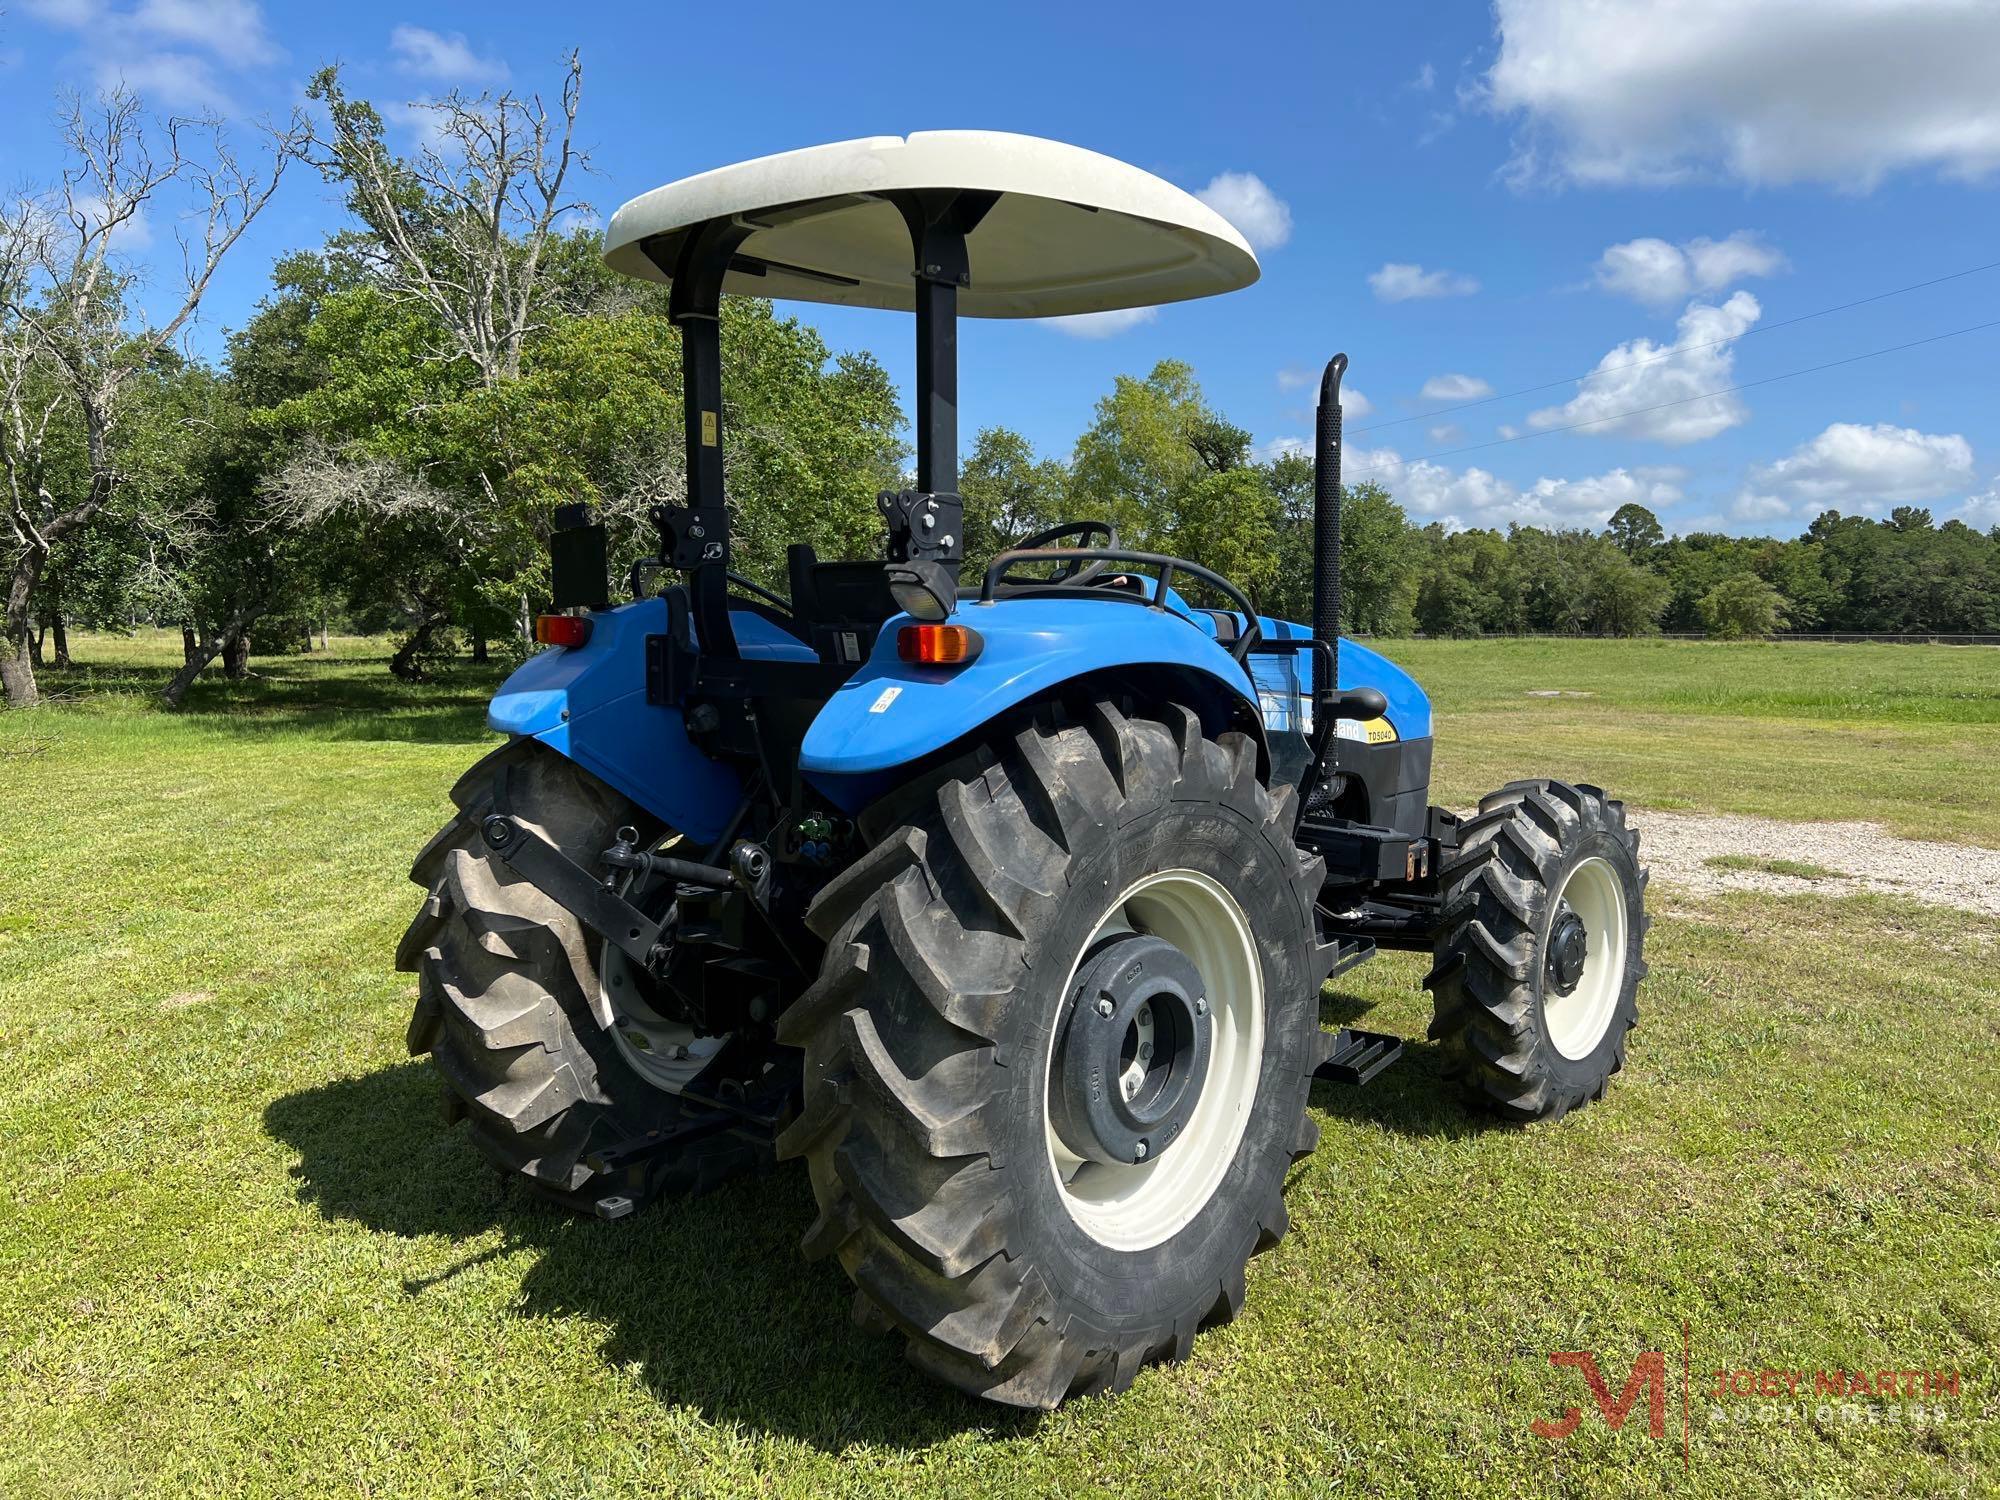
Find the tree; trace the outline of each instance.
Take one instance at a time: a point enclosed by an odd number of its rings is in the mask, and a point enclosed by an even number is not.
[[[1004,427],[989,427],[978,433],[973,452],[961,465],[960,490],[965,506],[965,541],[966,577],[976,576],[992,557],[1009,545],[1065,520],[1064,505],[1070,486],[1069,467],[1057,459],[1038,459],[1026,438]]]
[[[1665,539],[1664,531],[1654,513],[1636,502],[1629,502],[1620,506],[1612,515],[1607,524],[1605,535],[1627,558],[1636,563],[1647,562]]]
[[[387,151],[381,117],[369,103],[348,98],[337,66],[323,69],[312,81],[307,95],[326,106],[327,125],[313,137],[314,162],[328,181],[347,188],[349,208],[366,232],[350,242],[385,297],[422,307],[445,335],[447,356],[466,360],[487,388],[518,375],[529,337],[544,324],[552,285],[544,261],[561,219],[589,209],[587,202],[567,196],[571,177],[588,168],[588,155],[573,144],[582,77],[579,54],[569,53],[555,112],[537,95],[452,93],[415,107],[431,118],[414,155],[400,159]]]
[[[172,602],[154,601],[154,611],[186,621],[194,635],[181,667],[163,689],[164,702],[175,708],[218,651],[230,677],[246,673],[251,624],[283,624],[294,641],[325,601],[327,542],[314,528],[286,525],[275,480],[289,454],[260,420],[263,410],[311,389],[324,372],[305,346],[314,299],[321,287],[314,257],[290,257],[279,267],[277,295],[266,299],[245,327],[231,335],[226,375],[208,380],[207,404],[183,473],[186,484],[205,498],[169,545],[154,549],[173,592]]]
[[[1659,630],[1659,620],[1669,600],[1670,588],[1657,574],[1637,566],[1624,554],[1608,546],[1590,556],[1588,592],[1589,608],[1588,628],[1601,635],[1630,636],[1654,634]]]
[[[1265,470],[1249,463],[1248,436],[1210,409],[1189,365],[1164,360],[1143,380],[1120,375],[1112,392],[1098,402],[1094,424],[1078,439],[1072,463],[1071,515],[1104,518],[1116,525],[1126,546],[1178,554],[1222,574],[1255,594],[1276,581],[1278,505]]]
[[[1405,513],[1384,487],[1371,481],[1344,488],[1341,512],[1342,628],[1360,633],[1384,635],[1407,633],[1412,623],[1411,607],[1416,593],[1416,551]]]
[[[496,490],[490,454],[507,436],[477,425],[503,413],[472,398],[519,380],[533,340],[552,326],[578,265],[564,250],[561,222],[589,208],[568,189],[588,158],[573,142],[582,77],[579,57],[570,53],[554,110],[537,95],[453,93],[423,106],[431,127],[410,157],[391,154],[377,110],[347,95],[337,66],[316,74],[308,94],[326,106],[327,124],[312,140],[312,160],[328,181],[343,186],[359,230],[336,239],[330,259],[350,261],[361,272],[323,307],[314,333],[330,365],[386,373],[388,383],[372,391],[350,384],[336,401],[318,403],[319,441],[281,488],[293,518],[343,519],[351,558],[381,558],[387,541],[394,566],[378,574],[409,626],[390,670],[413,680],[447,649],[454,620],[472,624],[476,640],[515,617],[525,632],[527,608],[520,578],[538,531]],[[364,536],[371,521],[387,536]],[[406,471],[392,479],[385,462]]]
[[[219,265],[269,201],[305,137],[301,118],[269,134],[270,158],[261,172],[245,167],[214,120],[148,122],[136,97],[120,87],[88,106],[74,96],[67,102],[62,129],[68,162],[53,190],[17,194],[0,209],[0,454],[13,546],[6,587],[0,677],[8,701],[18,706],[37,702],[38,691],[27,643],[33,596],[54,547],[89,526],[115,500],[120,484],[118,440],[128,393],[143,372],[154,367],[194,316]],[[180,239],[183,278],[166,316],[155,323],[127,296],[128,278],[115,242],[164,191],[177,184],[193,202]],[[62,494],[52,487],[52,447],[65,431],[79,435],[84,462],[81,486]]]
[[[608,525],[615,578],[653,549],[652,507],[685,494],[679,334],[651,298],[614,315],[563,318],[529,338],[516,375],[488,388],[455,374],[450,363],[423,360],[435,324],[419,307],[390,303],[367,285],[329,296],[309,331],[324,372],[313,388],[279,404],[266,418],[273,433],[296,446],[271,483],[289,525],[318,528],[332,546],[354,607],[402,622],[406,632],[390,668],[401,676],[421,676],[449,645],[453,623],[498,633],[546,594],[546,547],[553,506],[581,500],[597,507]],[[810,542],[825,556],[864,556],[878,545],[877,490],[894,485],[902,455],[895,390],[867,355],[833,356],[815,331],[756,300],[729,296],[721,306],[727,487],[740,571],[767,584],[782,585],[787,543]]]
[[[1471,637],[1482,634],[1486,602],[1472,577],[1447,554],[1440,552],[1424,565],[1419,575],[1414,610],[1415,621],[1428,637]]]
[[[1834,629],[1895,632],[1979,632],[2000,626],[2000,552],[1991,536],[1984,536],[1958,521],[1934,528],[1928,510],[1902,506],[1885,522],[1827,512],[1814,519],[1807,536],[1821,551],[1826,573],[1839,589],[1839,604],[1828,624]]]
[[[1785,616],[1784,601],[1775,589],[1753,573],[1733,574],[1716,585],[1700,600],[1700,611],[1704,626],[1710,636],[1720,639],[1767,636],[1778,628]]]
[[[1342,510],[1342,629],[1380,635],[1406,633],[1410,628],[1424,551],[1400,506],[1380,484],[1368,482],[1344,487]],[[1316,569],[1314,526],[1314,463],[1308,455],[1291,452],[1278,454],[1265,468],[1265,484],[1278,499],[1277,564],[1267,599],[1269,612],[1277,617],[1307,624],[1312,618]]]
[[[1667,628],[1678,631],[1703,630],[1699,601],[1721,581],[1739,572],[1752,571],[1763,543],[1716,533],[1696,533],[1674,538],[1655,551],[1650,564],[1669,584],[1670,596],[1664,618]]]
[[[1803,539],[1767,542],[1757,550],[1753,562],[1756,572],[1780,594],[1785,604],[1785,624],[1795,629],[1814,629],[1829,619],[1840,607],[1841,591],[1827,574],[1824,550],[1815,540]]]
[[[1277,515],[1275,546],[1276,558],[1272,582],[1267,592],[1268,612],[1275,618],[1309,624],[1314,606],[1315,547],[1314,524],[1314,462],[1309,455],[1293,450],[1278,453],[1265,467],[1266,482],[1276,499]]]
[[[1522,611],[1526,628],[1560,634],[1645,634],[1655,631],[1671,594],[1668,584],[1654,572],[1634,565],[1610,540],[1581,529],[1544,530],[1530,527],[1510,529],[1508,544],[1522,580]]]

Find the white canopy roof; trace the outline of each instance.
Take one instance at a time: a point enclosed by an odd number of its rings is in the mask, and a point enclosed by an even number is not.
[[[757,226],[737,252],[743,263],[723,280],[724,292],[907,311],[914,307],[911,235],[897,207],[884,196],[919,189],[962,189],[1002,195],[967,238],[971,281],[957,296],[961,316],[1043,317],[1166,303],[1235,290],[1258,278],[1257,260],[1236,228],[1196,198],[1150,173],[1091,151],[1035,137],[991,131],[938,131],[864,138],[776,154],[682,179],[630,201],[615,214],[605,235],[605,261],[624,274],[665,283],[670,276],[640,246],[662,236],[670,253],[676,233],[721,217]]]

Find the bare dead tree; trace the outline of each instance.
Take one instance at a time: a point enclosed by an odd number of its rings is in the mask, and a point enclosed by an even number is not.
[[[351,210],[369,232],[359,251],[390,296],[420,304],[438,321],[450,341],[447,357],[469,359],[488,388],[518,375],[525,342],[540,326],[545,309],[544,254],[563,217],[589,209],[587,203],[566,196],[573,178],[588,168],[588,157],[574,142],[582,73],[578,53],[568,55],[558,104],[551,110],[539,94],[462,94],[411,104],[429,123],[413,156],[398,158],[385,145],[382,119],[371,105],[346,96],[336,67],[318,74],[309,93],[327,106],[328,123],[313,139],[313,160],[328,180],[346,185]]]
[[[307,438],[263,482],[259,496],[265,510],[261,527],[294,534],[345,519],[375,534],[375,545],[392,549],[420,537],[438,568],[407,568],[388,561],[386,570],[409,618],[410,632],[391,658],[390,671],[403,680],[422,681],[429,671],[425,663],[438,636],[452,625],[451,576],[471,567],[474,556],[492,541],[500,504],[488,488],[485,506],[468,506],[463,497],[436,486],[423,474],[354,443],[338,449],[317,438]]]
[[[113,444],[124,396],[134,379],[190,326],[219,266],[275,192],[289,162],[303,152],[311,134],[301,113],[283,127],[267,128],[268,156],[260,167],[244,163],[215,119],[148,119],[137,97],[120,87],[89,103],[75,95],[66,99],[62,130],[68,163],[53,188],[17,194],[0,208],[0,468],[12,545],[4,598],[5,641],[0,643],[0,681],[11,704],[32,705],[39,696],[27,643],[33,596],[53,544],[90,523],[113,498],[120,480]],[[116,242],[169,188],[178,187],[192,206],[174,230],[180,251],[180,296],[164,319],[148,320],[126,298],[130,272]],[[73,422],[81,429],[87,479],[80,493],[59,495],[52,482],[49,447],[58,422]]]
[[[465,520],[465,507],[449,494],[389,458],[357,449],[340,450],[311,437],[301,441],[282,466],[265,479],[261,492],[266,508],[263,526],[291,529],[313,528],[343,513],[380,521],[423,518],[448,531]]]

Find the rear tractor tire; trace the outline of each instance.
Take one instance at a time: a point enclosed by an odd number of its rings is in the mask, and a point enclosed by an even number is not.
[[[857,1322],[901,1333],[913,1363],[965,1391],[1026,1408],[1129,1385],[1144,1364],[1186,1358],[1200,1328],[1234,1318],[1245,1297],[1245,1264],[1288,1228],[1281,1192],[1289,1166],[1319,1138],[1305,1101],[1323,1046],[1317,996],[1335,950],[1318,945],[1313,908],[1323,869],[1292,842],[1292,796],[1267,793],[1248,737],[1206,738],[1194,714],[1172,707],[1142,716],[1102,700],[976,750],[865,819],[874,847],[818,896],[807,922],[829,944],[819,980],[780,1020],[780,1039],[806,1050],[802,1115],[780,1140],[780,1155],[806,1157],[820,1213],[804,1242],[809,1256],[835,1256],[857,1287]]]
[[[1648,970],[1641,954],[1648,923],[1643,901],[1648,872],[1639,863],[1639,835],[1626,823],[1624,806],[1593,786],[1537,780],[1512,783],[1482,800],[1478,813],[1460,826],[1458,852],[1442,871],[1444,919],[1427,985],[1436,1009],[1429,1034],[1443,1044],[1444,1073],[1462,1083],[1474,1102],[1517,1124],[1557,1118],[1605,1094],[1610,1077],[1623,1067],[1629,1030],[1637,1023],[1636,989]]]
[[[621,955],[591,931],[494,856],[480,836],[480,822],[493,808],[496,779],[506,778],[508,809],[588,869],[623,824],[644,822],[636,808],[569,760],[529,740],[503,746],[468,770],[452,791],[459,812],[416,858],[410,877],[428,893],[398,950],[397,967],[418,975],[418,997],[406,1038],[412,1055],[431,1054],[445,1085],[447,1120],[466,1119],[473,1144],[500,1170],[567,1208],[614,1217],[656,1196],[701,1191],[769,1161],[770,1151],[727,1134],[706,1137],[608,1176],[588,1166],[591,1152],[676,1124],[682,1109],[660,1047],[639,1051],[647,1035],[662,1036],[663,1019],[613,1003],[631,977]]]

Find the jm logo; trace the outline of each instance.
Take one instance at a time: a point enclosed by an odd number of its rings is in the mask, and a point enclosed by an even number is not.
[[[1614,1399],[1592,1351],[1574,1352],[1550,1352],[1551,1366],[1580,1370],[1609,1430],[1620,1431],[1644,1390],[1648,1394],[1651,1437],[1664,1437],[1667,1370],[1664,1354],[1655,1350],[1638,1354],[1621,1394]],[[1583,1421],[1582,1410],[1571,1406],[1555,1423],[1537,1419],[1530,1424],[1532,1433],[1555,1441],[1569,1437]]]

